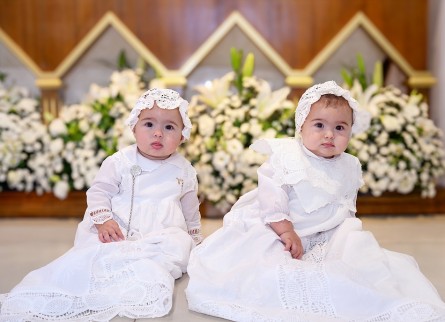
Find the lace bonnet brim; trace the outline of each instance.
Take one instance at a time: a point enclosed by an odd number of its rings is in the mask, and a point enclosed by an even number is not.
[[[155,88],[148,90],[140,96],[125,123],[133,130],[138,120],[140,112],[144,109],[149,109],[153,108],[155,102],[160,109],[174,109],[178,108],[183,122],[184,127],[182,131],[183,138],[184,141],[190,138],[192,126],[191,122],[187,114],[188,102],[180,96],[178,92],[170,89],[163,89]]]
[[[299,100],[296,111],[295,118],[296,134],[299,135],[302,126],[310,111],[312,105],[319,100],[322,95],[331,94],[344,97],[347,101],[353,112],[353,117],[352,134],[357,134],[366,131],[369,127],[371,116],[367,111],[361,108],[356,100],[351,95],[349,91],[341,87],[334,81],[327,81],[327,82],[315,85],[307,89]]]

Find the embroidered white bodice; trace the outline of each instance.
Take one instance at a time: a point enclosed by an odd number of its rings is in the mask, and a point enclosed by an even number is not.
[[[266,222],[273,222],[286,219],[291,221],[300,236],[304,236],[334,228],[346,219],[355,215],[356,209],[355,203],[358,189],[363,184],[361,166],[359,160],[350,154],[344,153],[332,159],[328,159],[317,156],[304,147],[298,139],[289,138],[285,139],[268,139],[256,141],[252,146],[255,151],[269,155],[269,159],[258,169],[258,198],[262,216]]]
[[[189,161],[176,152],[166,160],[151,160],[139,155],[136,145],[132,145],[119,151],[105,159],[91,187],[87,192],[87,202],[88,206],[84,218],[84,222],[89,222],[87,230],[95,230],[94,224],[100,222],[111,214],[112,218],[117,222],[125,235],[129,229],[135,239],[153,231],[170,227],[179,227],[189,232],[194,239],[200,238],[200,224],[199,201],[197,197],[197,181],[196,172]],[[134,179],[130,169],[136,164],[140,169],[140,173]],[[81,242],[82,233],[81,229],[76,236],[76,242]],[[133,205],[130,204],[133,198]]]

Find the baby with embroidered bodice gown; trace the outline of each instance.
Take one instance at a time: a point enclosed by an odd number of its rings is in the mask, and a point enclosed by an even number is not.
[[[87,194],[87,208],[83,219],[78,226],[73,247],[66,253],[46,266],[31,272],[10,292],[1,298],[0,321],[108,321],[117,315],[135,319],[159,317],[167,314],[171,310],[174,281],[185,273],[191,250],[201,241],[199,203],[197,196],[197,179],[195,170],[189,162],[176,151],[179,145],[190,137],[191,123],[187,113],[188,103],[175,91],[168,89],[150,89],[141,96],[130,113],[127,123],[133,131],[136,143],[120,150],[104,160]]]
[[[362,230],[362,222],[355,217],[357,192],[363,183],[360,163],[357,158],[345,152],[351,135],[365,130],[369,124],[369,114],[361,109],[348,91],[331,81],[310,87],[300,98],[296,111],[296,138],[260,139],[250,147],[256,151],[268,155],[268,160],[258,168],[258,187],[242,196],[224,217],[223,226],[192,251],[188,267],[189,281],[186,291],[189,308],[195,311],[235,321],[412,321],[445,321],[445,305],[436,290],[421,272],[412,257],[381,248],[372,234]]]

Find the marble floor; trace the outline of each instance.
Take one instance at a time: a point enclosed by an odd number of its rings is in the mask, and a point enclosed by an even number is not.
[[[0,293],[6,293],[15,285],[30,271],[44,265],[61,255],[72,246],[74,234],[79,220],[73,219],[0,219]],[[421,270],[430,280],[444,300],[445,297],[445,214],[440,215],[418,216],[371,216],[361,218],[363,222],[363,228],[372,232],[382,247],[392,250],[412,255],[417,261]],[[184,290],[187,284],[188,279],[186,274],[176,282],[176,288],[174,296],[174,305],[170,314],[162,318],[141,320],[137,321],[180,321],[184,322],[193,321],[223,321],[220,319],[196,313],[188,310]],[[206,237],[222,225],[222,221],[218,219],[203,219],[203,231]],[[125,318],[114,318],[112,322],[133,321]]]

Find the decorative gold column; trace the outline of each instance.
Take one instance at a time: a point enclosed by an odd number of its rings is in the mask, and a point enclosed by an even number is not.
[[[42,77],[36,80],[36,85],[40,88],[41,92],[41,103],[42,111],[41,109],[42,117],[42,121],[46,124],[54,118],[58,117],[59,109],[62,104],[59,91],[62,85],[61,79],[57,77],[52,77]]]

